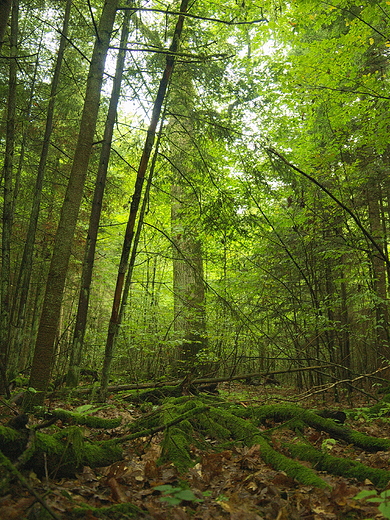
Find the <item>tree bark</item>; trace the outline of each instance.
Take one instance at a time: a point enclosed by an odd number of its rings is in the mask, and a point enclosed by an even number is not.
[[[372,284],[375,300],[376,328],[376,366],[380,365],[382,361],[381,357],[389,358],[389,315],[387,303],[387,288],[386,273],[387,275],[386,265],[373,248],[370,253],[370,258],[372,270]],[[383,244],[383,229],[381,219],[379,204],[381,188],[379,182],[375,177],[369,180],[367,188],[367,200],[369,221],[371,234],[377,243]]]
[[[103,7],[89,70],[85,97],[78,138],[66,193],[55,238],[53,253],[49,270],[43,307],[37,337],[29,385],[40,392],[34,396],[34,403],[42,403],[49,383],[55,352],[55,340],[60,316],[62,299],[75,228],[80,207],[97,120],[105,63],[116,11],[118,0],[106,0]],[[30,406],[28,398],[25,404],[26,409]]]
[[[175,245],[173,265],[174,314],[175,318],[174,327],[176,332],[181,335],[182,341],[177,353],[179,374],[190,373],[197,373],[200,365],[196,355],[207,346],[206,329],[205,296],[203,276],[203,261],[201,240],[196,236],[196,231],[185,226],[185,214],[194,201],[188,200],[188,194],[184,194],[183,182],[178,180],[177,184],[171,188],[171,192],[174,200],[171,211],[171,218],[173,233],[172,239]],[[180,232],[176,231],[180,227]]]

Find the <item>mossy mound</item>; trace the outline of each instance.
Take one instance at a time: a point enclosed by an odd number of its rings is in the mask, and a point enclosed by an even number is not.
[[[0,430],[0,448],[3,454],[12,460],[18,459],[20,465],[32,469],[39,475],[44,475],[47,469],[49,476],[72,476],[86,465],[93,467],[105,466],[122,459],[122,452],[120,447],[109,442],[91,443],[85,440],[81,430],[76,426],[71,426],[51,435],[27,430],[22,432],[2,426]]]

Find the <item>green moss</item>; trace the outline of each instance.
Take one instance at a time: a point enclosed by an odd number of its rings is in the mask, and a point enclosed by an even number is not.
[[[0,425],[0,437],[3,443],[4,442],[14,442],[18,440],[21,436],[20,432],[12,428]]]
[[[297,462],[274,450],[264,438],[260,435],[256,435],[253,439],[253,444],[258,444],[260,447],[261,458],[275,469],[279,471],[283,471],[290,477],[307,486],[313,486],[324,489],[330,487],[326,482],[317,475],[312,469],[308,468]]]
[[[145,517],[145,516],[141,509],[130,503],[124,504],[116,504],[109,507],[96,508],[85,505],[78,507],[67,513],[70,519],[75,518],[80,518],[84,519],[90,517],[107,520],[125,520],[129,518],[135,518],[139,520]]]
[[[258,429],[250,421],[237,417],[225,410],[215,409],[211,409],[210,413],[217,420],[219,417],[219,422],[232,433],[232,436],[243,441],[247,445],[259,444],[261,456],[264,461],[278,471],[284,471],[289,476],[306,485],[313,485],[317,487],[324,488],[329,487],[324,481],[315,474],[311,469],[307,468],[274,450],[262,435],[260,435]]]
[[[76,425],[62,430],[53,435],[35,432],[34,442],[30,443],[28,451],[24,451],[27,441],[27,432],[21,432],[5,427],[0,427],[0,444],[2,453],[11,458],[16,458],[23,454],[21,461],[26,467],[31,468],[38,474],[44,474],[46,466],[50,474],[54,474],[67,476],[72,475],[83,465],[94,467],[108,465],[120,459],[122,455],[121,448],[108,442],[97,444],[90,444],[84,440],[81,430]]]
[[[390,439],[382,439],[369,436],[359,432],[356,432],[345,426],[337,424],[334,420],[321,417],[315,413],[293,405],[267,405],[253,408],[247,412],[240,411],[242,416],[250,416],[251,420],[257,423],[261,423],[268,419],[272,419],[278,422],[286,421],[293,418],[298,419],[307,425],[321,431],[325,431],[333,437],[362,448],[367,451],[387,451],[390,447]]]
[[[155,412],[149,413],[143,417],[141,417],[135,421],[128,424],[127,427],[130,432],[135,432],[143,430],[147,430],[156,427],[160,425],[160,410],[156,410]]]
[[[178,385],[176,386],[166,386],[160,387],[140,393],[137,395],[130,395],[125,399],[134,402],[150,402],[156,404],[160,404],[165,398],[170,397],[178,397],[182,395],[182,387]]]
[[[101,428],[110,429],[118,427],[121,423],[121,418],[109,419],[88,415],[86,414],[76,413],[61,409],[54,409],[51,413],[54,417],[70,424],[83,425],[93,428]]]
[[[189,422],[186,429],[189,431],[184,431],[185,424],[181,423],[180,426],[172,426],[166,430],[162,444],[162,453],[158,462],[160,464],[171,461],[177,468],[180,472],[184,472],[195,464],[190,455],[190,447],[193,440],[192,436],[188,433],[192,430]]]
[[[288,444],[287,447],[292,455],[302,460],[308,461],[315,465],[317,469],[336,475],[343,476],[347,478],[355,478],[361,482],[368,478],[375,485],[382,488],[386,486],[390,480],[390,471],[375,468],[371,468],[359,462],[348,459],[336,457],[320,451],[309,445],[303,444]]]
[[[92,444],[85,443],[83,451],[83,465],[87,465],[93,467],[107,466],[118,460],[122,459],[122,452],[121,448],[117,445],[112,444],[108,442],[105,442],[100,445]]]
[[[219,440],[226,440],[231,438],[231,433],[229,429],[225,427],[215,420],[208,414],[200,414],[191,422],[195,425],[206,435],[211,436]]]
[[[181,396],[178,398],[170,398],[165,401],[160,414],[160,420],[163,425],[169,425],[165,432],[164,438],[162,444],[162,454],[159,460],[159,464],[169,461],[173,462],[180,472],[183,472],[195,464],[190,455],[190,449],[192,444],[200,445],[194,430],[193,425],[198,426],[199,416],[205,421],[205,413],[209,409],[203,403],[201,399],[185,396]],[[176,420],[181,421],[176,424],[170,424]]]
[[[27,443],[28,437],[28,430],[23,431],[19,431],[5,426],[0,426],[0,450],[8,457],[12,460],[18,457],[24,450]]]
[[[210,408],[210,415],[213,420],[218,423],[224,428],[231,432],[231,436],[236,439],[241,441],[246,442],[250,439],[255,435],[258,434],[258,430],[251,422],[236,416],[230,413],[229,411],[222,409]]]

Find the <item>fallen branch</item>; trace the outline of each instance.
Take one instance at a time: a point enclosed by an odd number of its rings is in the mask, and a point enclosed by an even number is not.
[[[236,375],[227,377],[207,378],[197,378],[192,381],[193,384],[204,384],[226,382],[241,380],[249,378],[265,378],[274,375],[289,373],[293,373],[305,371],[316,370],[333,367],[332,363],[331,364],[323,365],[295,368],[275,371],[262,372],[258,372]],[[174,386],[182,384],[182,380],[176,380],[171,382],[143,383],[116,385],[108,386],[107,390],[110,392],[115,392],[131,390],[138,390],[150,388],[156,388],[166,386]],[[86,395],[94,391],[90,388],[79,388],[77,389],[66,389],[54,392],[50,394],[50,397],[61,395],[71,392],[78,395]]]
[[[49,507],[43,499],[30,485],[25,478],[12,463],[0,450],[0,464],[4,467],[19,480],[19,481],[37,500],[46,510],[50,515],[50,516],[56,520],[61,520],[59,516]]]
[[[335,382],[324,385],[319,386],[314,390],[311,389],[298,396],[294,396],[294,401],[306,399],[315,395],[329,390],[341,384],[351,384],[356,382],[365,378],[371,377],[380,372],[389,369],[390,365],[379,368],[373,372],[369,374],[364,374],[351,379],[347,379],[335,381]],[[370,397],[379,401],[380,400],[376,397],[361,390],[362,389],[355,389],[359,391]]]

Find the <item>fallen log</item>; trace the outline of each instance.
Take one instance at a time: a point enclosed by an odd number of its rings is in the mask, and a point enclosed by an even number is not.
[[[237,375],[212,378],[196,378],[192,380],[192,384],[208,384],[224,382],[236,381],[254,378],[265,378],[276,375],[281,374],[291,373],[329,368],[334,365],[322,365],[290,369],[264,372],[256,372]],[[151,388],[157,388],[165,386],[177,386],[181,384],[183,380],[175,380],[168,382],[155,382],[116,385],[111,385],[106,389],[110,392],[115,392],[131,390],[139,390]],[[76,395],[87,395],[97,390],[94,388],[78,388],[74,389],[65,389],[47,394],[51,397],[62,395],[70,392]]]

